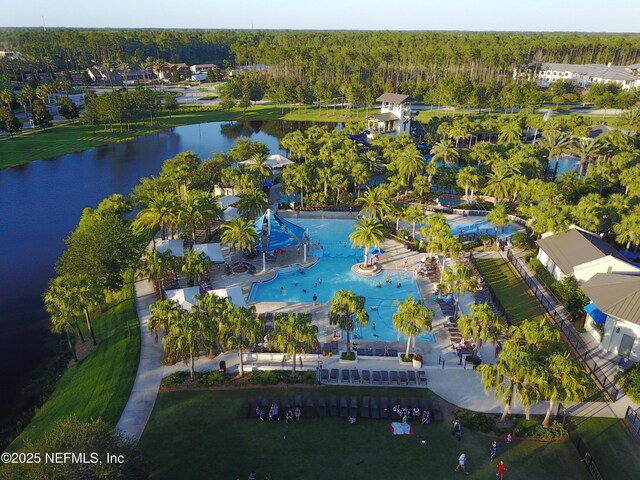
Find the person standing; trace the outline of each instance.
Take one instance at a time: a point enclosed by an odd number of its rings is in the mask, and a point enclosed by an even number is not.
[[[317,300],[318,298],[316,294],[314,292],[313,298],[313,302],[315,306],[317,304]]]
[[[507,442],[507,446],[510,446],[512,441],[512,433],[509,433],[506,438]]]
[[[506,467],[502,459],[500,461],[497,467],[497,473],[496,475],[500,478],[498,479],[503,480],[506,469]]]
[[[460,469],[466,474],[468,474],[465,467],[466,461],[466,455],[463,451],[459,457],[458,462],[458,464],[454,471],[459,471]]]
[[[489,451],[490,461],[491,462],[495,459],[497,452],[497,442],[494,440],[492,443]]]
[[[452,432],[456,437],[458,441],[461,441],[461,425],[459,421],[457,420],[455,420],[453,424],[452,431]]]

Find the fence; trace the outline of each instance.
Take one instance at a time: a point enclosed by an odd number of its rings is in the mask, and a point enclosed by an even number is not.
[[[507,258],[517,271],[548,314],[560,329],[568,343],[572,346],[574,351],[583,362],[590,374],[594,377],[603,393],[612,401],[616,401],[621,393],[621,389],[617,387],[614,381],[608,378],[601,368],[589,353],[589,349],[575,329],[572,323],[563,312],[564,308],[555,299],[541,284],[536,282],[532,276],[530,276],[522,262],[512,254],[511,250],[507,249]]]
[[[629,405],[625,414],[625,420],[631,429],[636,435],[640,437],[640,408],[633,410]]]
[[[604,480],[604,477],[599,469],[593,456],[587,446],[581,438],[571,420],[569,415],[563,405],[560,402],[556,414],[556,418],[560,420],[567,430],[572,443],[576,448],[582,461],[584,462],[589,472],[594,480]]]

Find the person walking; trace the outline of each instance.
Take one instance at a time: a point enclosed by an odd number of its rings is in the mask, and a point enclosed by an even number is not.
[[[463,451],[459,457],[458,460],[458,464],[454,471],[459,471],[460,469],[466,474],[468,474],[465,467],[466,459],[466,455]]]
[[[497,452],[497,441],[494,440],[492,443],[489,451],[490,461],[491,462],[495,459]]]
[[[452,434],[455,435],[458,441],[461,441],[461,425],[459,421],[457,420],[455,420],[453,424],[452,430]]]
[[[508,433],[507,437],[506,438],[507,442],[507,446],[510,446],[512,441],[512,433]]]
[[[506,469],[506,467],[502,459],[500,461],[497,467],[497,471],[496,476],[498,476],[500,480],[503,480]]]

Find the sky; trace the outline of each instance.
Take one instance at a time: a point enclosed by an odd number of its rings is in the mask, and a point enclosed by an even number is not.
[[[85,27],[108,28],[173,28],[330,30],[454,30],[477,31],[570,31],[593,32],[640,32],[640,0],[466,0],[265,0],[108,0],[97,2],[82,0],[0,0],[0,27]]]

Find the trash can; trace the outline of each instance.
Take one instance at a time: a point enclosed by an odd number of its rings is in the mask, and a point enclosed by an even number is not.
[[[219,364],[219,372],[224,373],[226,373],[226,361],[220,361]]]

